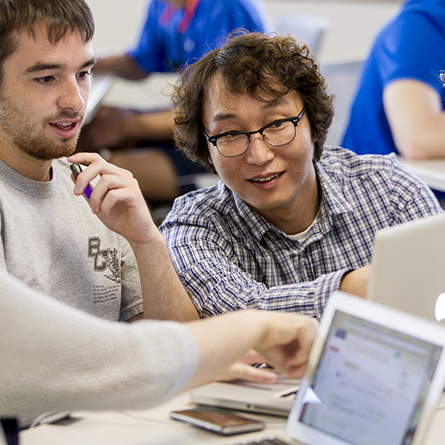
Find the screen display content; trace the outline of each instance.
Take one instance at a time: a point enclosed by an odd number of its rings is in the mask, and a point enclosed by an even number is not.
[[[298,420],[309,426],[333,435],[355,445],[396,444],[405,445],[410,444],[416,427],[428,388],[434,374],[441,351],[441,347],[394,331],[344,313],[337,311],[327,337],[320,360],[307,389],[305,396],[305,403]]]

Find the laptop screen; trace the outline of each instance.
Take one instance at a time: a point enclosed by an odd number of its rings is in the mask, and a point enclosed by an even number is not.
[[[336,310],[317,366],[309,382],[305,395],[299,421],[310,427],[324,432],[348,443],[356,445],[394,444],[410,444],[418,423],[425,399],[443,348],[340,311]]]

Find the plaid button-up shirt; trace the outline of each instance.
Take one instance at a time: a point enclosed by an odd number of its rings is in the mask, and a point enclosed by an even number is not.
[[[210,188],[196,191],[177,199],[172,210],[160,228],[166,240],[174,266],[201,317],[247,308],[296,312],[321,318],[328,296],[338,288],[345,273],[370,264],[376,230],[442,212],[435,197],[425,184],[413,176],[398,163],[394,155],[382,156],[369,155],[361,156],[340,148],[328,147],[315,167],[321,189],[321,204],[319,214],[301,241],[292,239],[267,221],[249,207],[221,182]]]

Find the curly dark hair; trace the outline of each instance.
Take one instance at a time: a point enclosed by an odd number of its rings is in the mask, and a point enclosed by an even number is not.
[[[217,73],[221,74],[225,87],[233,94],[246,94],[258,100],[269,102],[283,96],[292,90],[297,91],[305,104],[313,135],[318,139],[314,144],[314,159],[319,161],[333,116],[333,97],[328,93],[325,80],[321,75],[319,66],[309,48],[289,36],[269,35],[257,33],[231,35],[222,48],[211,51],[200,60],[185,68],[174,87],[172,98],[175,107],[174,130],[175,145],[191,159],[205,166],[210,172],[216,172],[209,160],[209,153],[206,140],[203,134],[202,118],[204,98],[211,78]]]

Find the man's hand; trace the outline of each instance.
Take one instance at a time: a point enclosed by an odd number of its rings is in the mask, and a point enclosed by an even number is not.
[[[277,377],[277,373],[264,369],[259,369],[250,365],[255,364],[260,364],[265,362],[264,358],[252,349],[245,357],[232,365],[226,370],[217,376],[216,380],[224,382],[232,382],[239,379],[244,380],[261,383],[272,383],[276,381]]]
[[[224,377],[237,375],[244,379],[246,374],[242,375],[242,366],[248,366],[243,358],[252,349],[258,351],[261,357],[252,359],[256,362],[259,358],[285,374],[290,378],[300,378],[303,373],[307,360],[318,326],[317,320],[307,316],[281,312],[250,310],[246,310],[218,316],[190,323],[185,325],[194,337],[199,349],[199,361],[194,375],[189,383],[188,388],[192,388],[207,382]],[[222,375],[220,371],[226,369],[235,363],[228,374]],[[248,357],[247,363],[251,362]]]
[[[311,349],[318,327],[318,322],[313,318],[306,316],[277,312],[279,313],[262,312],[270,318],[267,321],[268,327],[264,336],[254,348],[265,358],[266,362],[275,367],[282,372],[286,373],[288,378],[300,378],[304,371],[309,353]]]
[[[149,243],[155,237],[159,237],[159,233],[152,219],[144,198],[140,190],[138,183],[130,172],[108,163],[96,153],[79,153],[67,158],[70,163],[78,162],[87,166],[77,179],[72,178],[75,183],[74,193],[79,196],[84,192],[85,188],[90,182],[99,177],[98,181],[94,186],[89,202],[92,210],[109,229],[125,237],[131,245],[137,246]]]
[[[77,196],[82,194],[89,183],[99,177],[99,181],[95,182],[89,201],[92,210],[109,229],[125,237],[131,246],[137,261],[141,284],[144,307],[144,318],[184,321],[194,320],[199,318],[195,308],[178,277],[172,265],[164,238],[157,228],[153,221],[137,181],[131,173],[107,162],[96,153],[79,153],[69,157],[68,162],[88,165],[76,180],[72,177],[75,184],[74,192]]]

